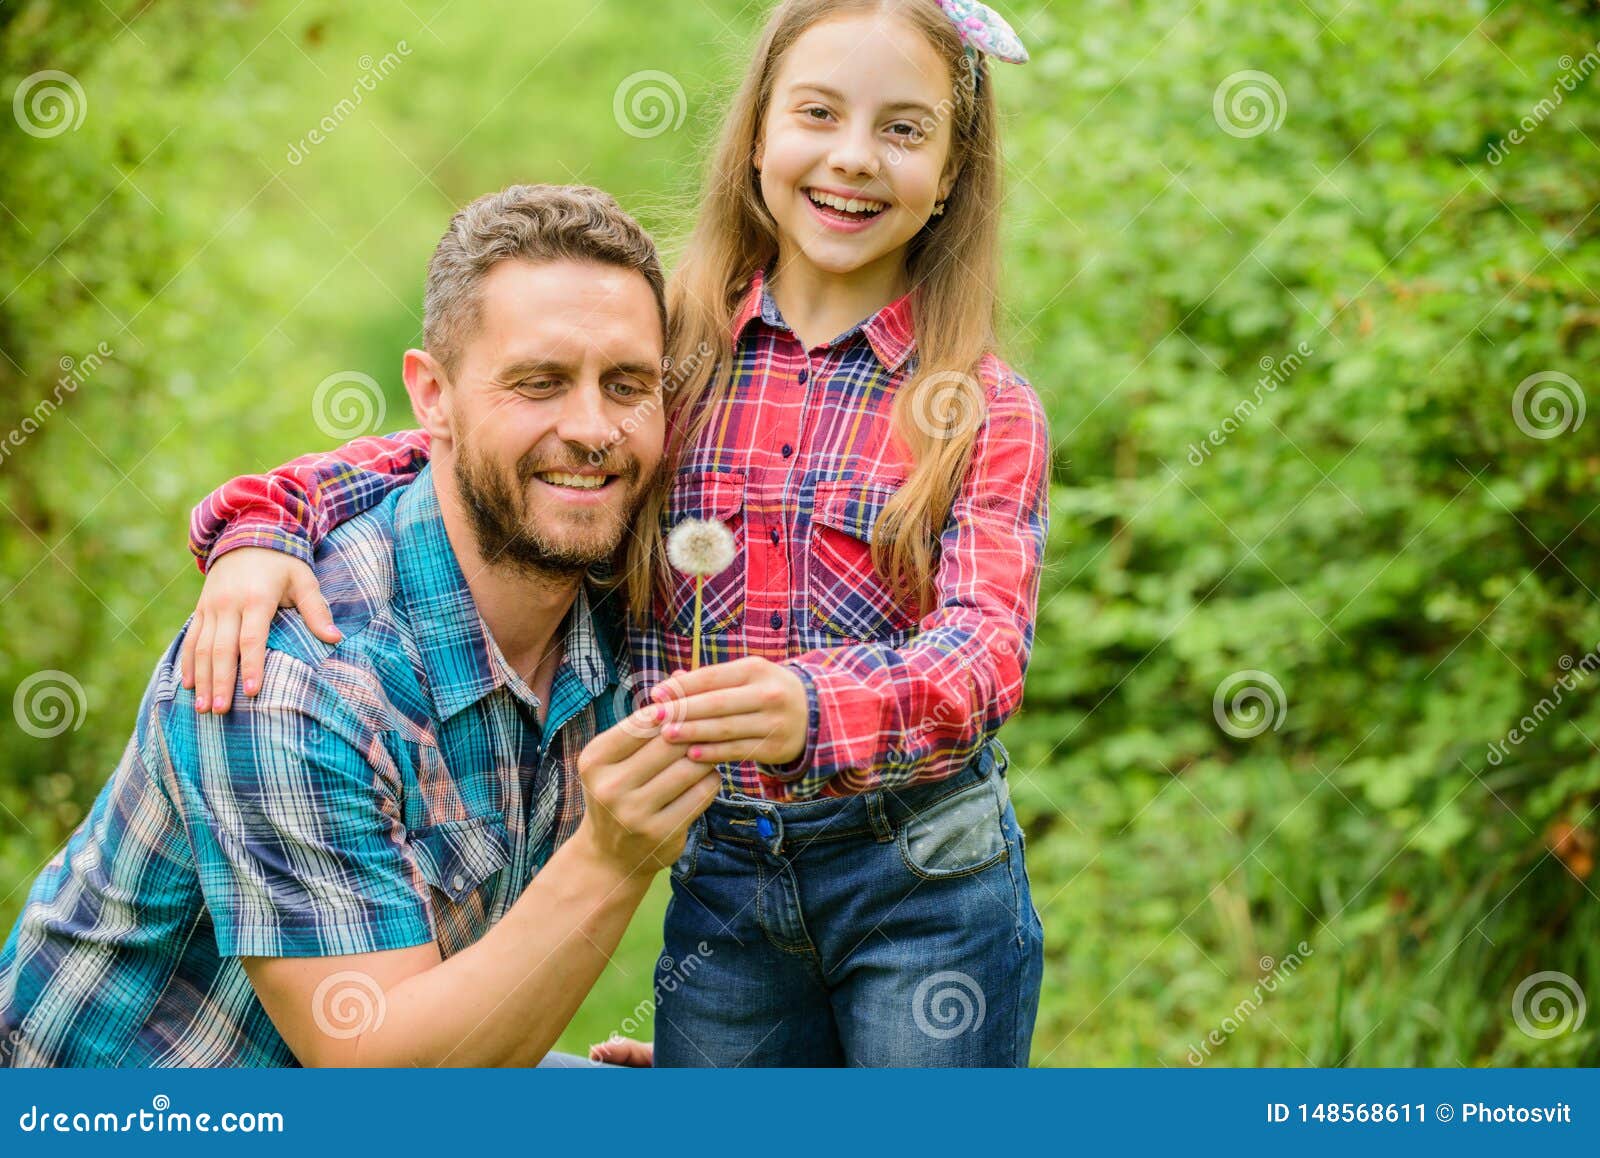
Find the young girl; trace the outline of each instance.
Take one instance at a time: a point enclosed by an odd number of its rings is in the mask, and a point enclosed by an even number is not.
[[[788,0],[773,13],[722,131],[693,235],[670,289],[669,485],[638,529],[658,566],[629,578],[633,664],[650,696],[671,707],[664,734],[723,766],[725,790],[693,831],[675,870],[657,981],[656,1065],[1026,1065],[1041,980],[1042,942],[996,732],[1018,704],[1032,638],[1047,513],[1049,439],[1037,395],[993,353],[1001,154],[989,58],[1027,59],[1004,20],[971,0]],[[412,478],[429,453],[425,436],[413,433],[359,441],[223,487],[195,512],[195,552],[213,563],[196,621],[198,693],[226,711],[239,638],[264,638],[265,621],[241,624],[239,592],[267,587],[318,624],[327,622],[305,562],[325,532]],[[738,544],[734,565],[705,581],[700,619],[706,665],[689,672],[696,606],[694,580],[666,568],[660,538],[684,518],[721,520]],[[243,656],[245,694],[259,686],[261,646]]]

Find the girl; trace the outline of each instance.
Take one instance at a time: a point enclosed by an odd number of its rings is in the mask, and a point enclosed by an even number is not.
[[[656,703],[671,706],[663,734],[724,767],[724,792],[693,830],[673,876],[657,978],[657,1065],[1025,1065],[1037,1007],[1043,949],[996,732],[1018,704],[1032,638],[1047,513],[1049,438],[1037,395],[993,353],[1000,163],[990,58],[1027,59],[1004,20],[971,0],[787,0],[771,16],[720,136],[691,241],[670,287],[669,483],[638,529],[653,567],[629,572],[633,666]],[[195,552],[213,563],[190,639],[199,691],[226,711],[240,638],[264,639],[266,612],[241,621],[241,592],[270,590],[336,640],[305,563],[323,533],[413,477],[428,454],[425,435],[365,439],[226,486],[195,511]],[[694,581],[665,567],[662,535],[684,518],[721,520],[739,546],[733,566],[706,581],[700,618],[707,665],[688,672],[696,606]],[[245,694],[259,686],[262,646],[243,656]]]

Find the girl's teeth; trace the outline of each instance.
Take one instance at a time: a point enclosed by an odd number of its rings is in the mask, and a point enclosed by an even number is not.
[[[809,190],[808,195],[814,203],[852,213],[877,212],[885,207],[883,203],[870,200],[841,198],[828,194]]]

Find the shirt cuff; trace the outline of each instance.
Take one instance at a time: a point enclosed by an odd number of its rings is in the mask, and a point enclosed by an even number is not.
[[[820,718],[819,700],[813,676],[804,666],[786,661],[783,665],[800,677],[805,689],[807,704],[807,717],[806,740],[802,753],[792,761],[776,765],[758,764],[758,772],[783,781],[798,780],[811,771],[815,756]]]
[[[207,570],[223,555],[240,548],[265,548],[288,554],[310,565],[313,563],[313,552],[301,534],[266,525],[243,525],[231,527],[219,536],[207,554],[200,560],[202,569]]]

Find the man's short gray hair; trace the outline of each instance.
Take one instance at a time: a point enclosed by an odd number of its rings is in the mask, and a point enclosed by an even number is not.
[[[455,214],[429,262],[424,303],[424,339],[427,350],[451,373],[456,369],[463,348],[481,322],[480,282],[490,269],[504,260],[522,260],[536,263],[563,260],[587,261],[639,272],[648,282],[654,294],[664,338],[667,326],[664,280],[656,247],[648,233],[608,194],[588,185],[514,185],[479,198]]]

